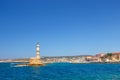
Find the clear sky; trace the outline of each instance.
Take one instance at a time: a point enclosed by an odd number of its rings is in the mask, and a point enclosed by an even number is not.
[[[120,51],[120,0],[0,0],[0,58],[19,58],[35,56],[35,46],[37,42],[40,42],[41,48],[41,56],[63,56],[82,55],[91,54],[93,55],[102,52],[116,52]]]

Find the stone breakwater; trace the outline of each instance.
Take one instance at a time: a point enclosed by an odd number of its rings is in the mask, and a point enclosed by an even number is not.
[[[43,64],[40,58],[35,58],[37,57],[33,58],[30,58],[29,63],[30,66],[35,65],[43,65]]]

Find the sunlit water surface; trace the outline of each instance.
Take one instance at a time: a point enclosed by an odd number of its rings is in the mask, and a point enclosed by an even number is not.
[[[76,64],[64,63],[60,63],[46,64],[45,66],[37,67],[28,66],[20,67],[13,66],[11,63],[0,63],[0,80],[120,80],[120,64],[99,64],[95,63],[89,64]]]

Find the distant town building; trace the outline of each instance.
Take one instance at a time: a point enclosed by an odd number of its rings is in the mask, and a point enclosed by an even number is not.
[[[120,62],[120,52],[113,52],[111,53],[107,53],[102,57],[101,58],[103,62]]]
[[[113,52],[112,55],[112,60],[117,61],[115,62],[120,62],[120,52]]]
[[[96,57],[102,57],[106,54],[102,53],[98,53],[100,54],[96,54]]]

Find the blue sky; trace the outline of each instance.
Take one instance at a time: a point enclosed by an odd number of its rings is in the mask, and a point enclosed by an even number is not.
[[[35,56],[35,46],[37,42],[40,42],[41,48],[41,56],[61,56],[84,55],[89,54],[93,55],[102,52],[116,52],[120,51],[120,0],[0,0],[0,58],[18,58]]]

